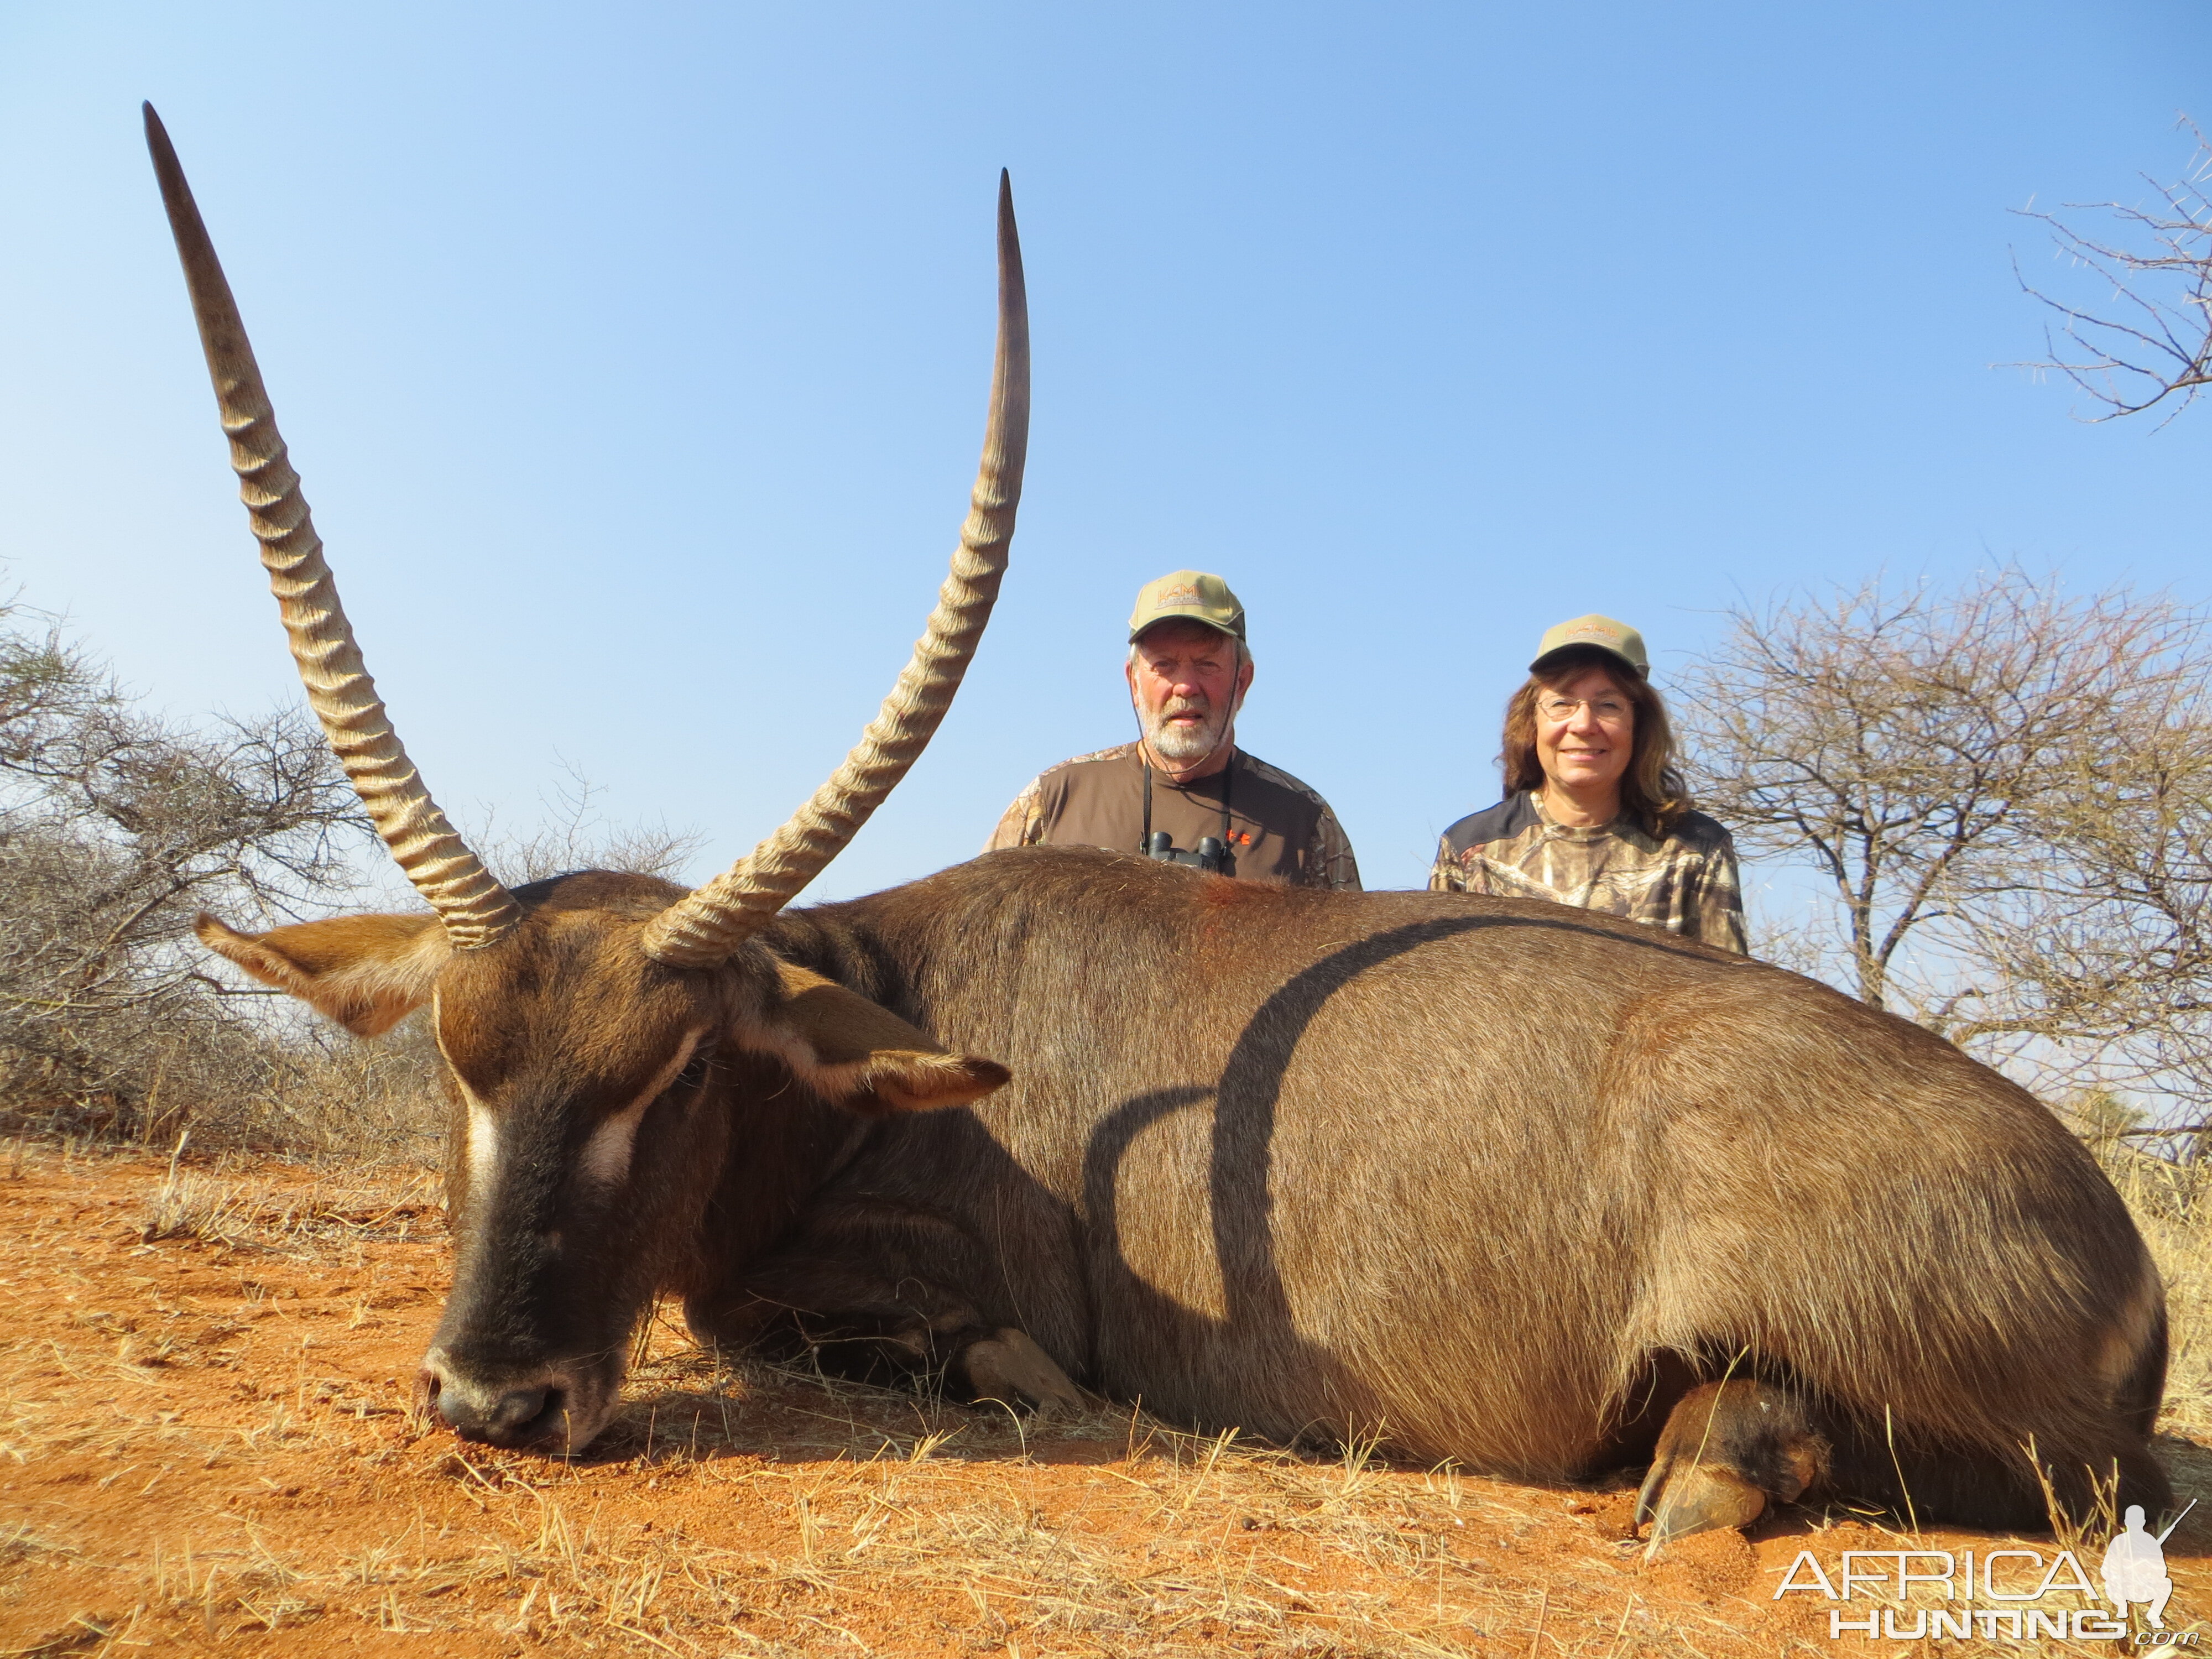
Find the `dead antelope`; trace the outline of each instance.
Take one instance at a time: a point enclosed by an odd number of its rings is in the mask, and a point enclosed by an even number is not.
[[[1648,1462],[1643,1506],[1656,1538],[1753,1519],[1771,1504],[1833,1493],[1985,1526],[2039,1525],[2044,1480],[2080,1516],[2102,1481],[2155,1512],[2169,1491],[2147,1444],[2166,1366],[2162,1287],[2123,1206],[2082,1149],[2030,1097],[1926,1032],[1782,971],[1570,908],[1449,896],[1296,892],[1079,848],[1004,852],[870,898],[781,913],[890,790],[940,719],[989,611],[1012,532],[1025,444],[1029,374],[1020,258],[1002,185],[998,367],[974,509],[927,632],[876,723],[813,801],[727,873],[691,892],[640,876],[591,871],[507,890],[460,842],[406,760],[355,649],[228,289],[167,140],[149,111],[149,133],[244,492],[312,704],[428,914],[355,917],[246,935],[204,919],[210,947],[368,1036],[427,1006],[449,1074],[455,1284],[422,1369],[424,1394],[462,1436],[506,1446],[582,1447],[616,1410],[629,1333],[656,1291],[678,1294],[702,1340],[804,1346],[852,1373],[928,1375],[963,1395],[1059,1405],[1085,1385],[1182,1419],[1291,1440],[1382,1431],[1405,1453],[1548,1480]]]

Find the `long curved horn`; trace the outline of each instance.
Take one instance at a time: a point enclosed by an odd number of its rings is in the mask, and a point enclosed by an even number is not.
[[[455,832],[431,797],[394,732],[354,639],[284,445],[234,301],[166,131],[149,102],[143,106],[147,140],[184,270],[240,489],[309,702],[382,841],[459,949],[487,945],[520,919],[519,906]]]
[[[950,706],[988,619],[1006,568],[1025,461],[1030,396],[1029,345],[1025,291],[1009,179],[1002,171],[998,208],[999,312],[996,354],[988,422],[972,504],[938,604],[895,687],[841,767],[785,824],[727,872],[668,908],[647,926],[642,940],[647,955],[676,967],[707,967],[720,963],[760,928],[842,850],[920,756]]]

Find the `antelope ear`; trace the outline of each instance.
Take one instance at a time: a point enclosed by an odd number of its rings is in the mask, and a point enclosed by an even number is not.
[[[866,998],[809,970],[778,963],[783,998],[757,1022],[749,1022],[738,1034],[742,1045],[776,1054],[823,1098],[866,1116],[963,1105],[981,1098],[1010,1081],[1009,1069],[992,1060],[949,1053],[914,1026]]]
[[[200,940],[255,978],[300,998],[359,1036],[380,1036],[427,1001],[451,949],[444,927],[434,915],[365,915],[283,927],[258,934],[243,934],[203,912],[195,923]]]

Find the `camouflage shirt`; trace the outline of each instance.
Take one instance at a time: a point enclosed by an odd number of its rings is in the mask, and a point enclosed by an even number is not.
[[[1177,848],[1194,851],[1202,836],[1224,837],[1224,792],[1226,787],[1227,840],[1236,876],[1305,886],[1358,890],[1361,884],[1352,847],[1326,801],[1297,779],[1238,750],[1223,772],[1179,787],[1157,769],[1152,774],[1152,828],[1170,833]],[[1133,742],[1066,761],[1036,778],[1009,805],[983,850],[1037,844],[1095,845],[1139,852],[1143,835],[1144,763]]]
[[[1431,890],[1548,899],[1626,918],[1741,953],[1747,950],[1736,859],[1731,838],[1720,823],[1694,811],[1680,818],[1662,839],[1655,839],[1625,817],[1594,829],[1561,825],[1548,817],[1533,790],[1457,822],[1443,836],[1429,884]]]

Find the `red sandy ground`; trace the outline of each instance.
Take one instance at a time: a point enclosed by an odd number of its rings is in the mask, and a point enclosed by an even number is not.
[[[1055,1425],[752,1368],[718,1372],[661,1322],[622,1421],[590,1457],[567,1463],[467,1448],[410,1416],[411,1377],[444,1291],[447,1243],[433,1191],[419,1176],[343,1176],[266,1161],[187,1174],[187,1231],[148,1240],[163,1161],[17,1146],[0,1181],[0,1656],[397,1651],[419,1656],[559,1653],[994,1655],[1565,1655],[1977,1652],[1983,1644],[1832,1643],[1822,1600],[1772,1594],[1796,1552],[1896,1547],[1898,1539],[1860,1521],[1790,1511],[1744,1537],[1711,1534],[1648,1565],[1626,1538],[1631,1493],[1546,1490],[1348,1458],[1334,1463],[1176,1433],[1125,1411]],[[2209,1503],[2168,1543],[2177,1626],[2212,1608]],[[2212,1455],[2175,1438],[2162,1446],[2185,1496],[2212,1491]],[[1993,1540],[1931,1531],[1920,1547],[1987,1549]],[[2087,1643],[2039,1650],[2114,1654],[2121,1644]]]

